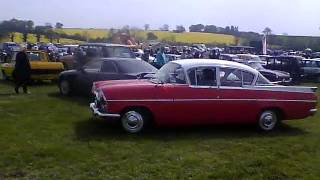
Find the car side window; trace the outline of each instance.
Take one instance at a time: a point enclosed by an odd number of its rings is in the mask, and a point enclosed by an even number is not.
[[[194,86],[217,86],[216,69],[215,67],[202,67],[200,68],[196,68],[192,70],[189,71],[188,74],[190,80],[190,84]]]
[[[90,71],[99,71],[101,68],[102,61],[91,61],[87,63],[84,67],[85,70]]]
[[[229,68],[220,68],[220,80],[221,86],[234,87],[242,87],[242,75],[241,70],[237,69]]]
[[[101,72],[110,73],[116,73],[117,71],[117,69],[114,63],[109,61],[104,61],[101,68]]]
[[[249,72],[243,71],[242,70],[243,85],[251,85],[253,81],[255,76],[253,76],[255,75]]]

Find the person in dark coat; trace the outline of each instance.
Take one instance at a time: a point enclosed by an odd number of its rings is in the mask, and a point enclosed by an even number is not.
[[[27,85],[30,80],[31,76],[31,68],[29,60],[27,55],[25,52],[21,51],[22,52],[17,53],[16,58],[15,69],[14,67],[13,75],[15,83],[15,91],[18,95],[19,91],[19,88],[22,87],[24,92],[25,93],[29,93],[27,89]]]

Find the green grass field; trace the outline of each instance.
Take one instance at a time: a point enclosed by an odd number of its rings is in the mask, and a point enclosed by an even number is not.
[[[319,179],[320,175],[320,114],[301,121],[285,122],[277,131],[267,134],[256,131],[253,127],[223,126],[195,127],[179,129],[170,129],[158,128],[152,129],[141,135],[127,135],[117,124],[91,118],[91,114],[88,108],[88,99],[77,97],[60,97],[56,85],[47,83],[32,85],[30,89],[32,95],[14,95],[11,83],[0,81],[0,179],[157,179],[296,179]]]
[[[184,43],[203,43],[208,44],[212,43],[217,44],[234,44],[236,40],[234,36],[230,35],[219,34],[207,33],[189,32],[181,33],[176,33],[165,31],[134,31],[136,32],[131,32],[135,35],[142,38],[146,39],[147,35],[148,32],[152,32],[157,36],[159,40],[163,40],[179,42]],[[107,37],[109,33],[110,32],[106,29],[88,29],[70,28],[66,28],[61,31],[71,35],[77,33],[83,35],[84,33],[88,34],[90,38],[94,38],[101,37],[99,38]]]

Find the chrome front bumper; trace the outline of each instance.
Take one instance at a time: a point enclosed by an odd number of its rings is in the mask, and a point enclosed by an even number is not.
[[[120,114],[116,114],[104,113],[100,112],[98,108],[97,108],[95,103],[90,103],[90,108],[94,116],[105,117],[115,118],[119,118],[120,116]]]

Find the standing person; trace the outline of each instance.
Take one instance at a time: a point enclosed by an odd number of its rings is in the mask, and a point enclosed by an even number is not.
[[[162,67],[166,62],[165,49],[164,47],[161,47],[159,51],[158,51],[156,56],[157,66],[158,69]]]
[[[19,88],[22,87],[23,87],[23,89],[24,93],[28,94],[27,85],[31,77],[31,68],[29,60],[27,55],[24,51],[20,51],[22,52],[17,53],[16,58],[15,69],[14,67],[13,75],[15,83],[15,91],[18,95],[19,93]]]
[[[187,50],[185,49],[183,49],[183,51],[181,55],[181,59],[187,59],[188,58],[187,55]]]

